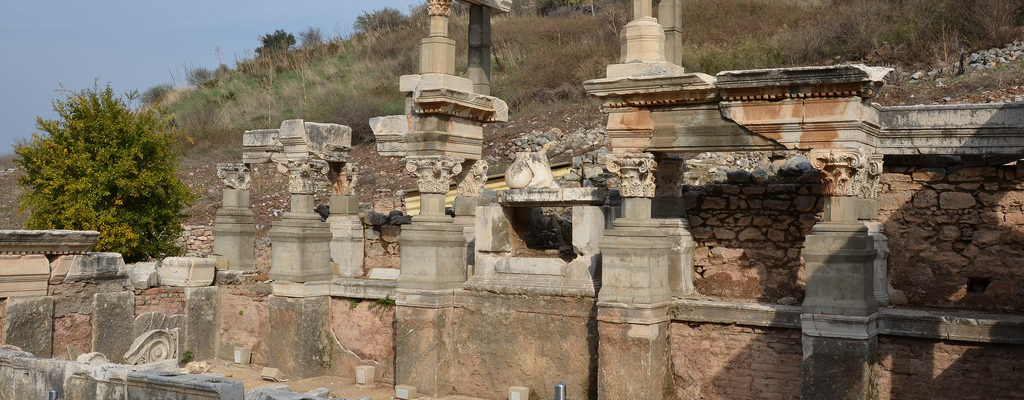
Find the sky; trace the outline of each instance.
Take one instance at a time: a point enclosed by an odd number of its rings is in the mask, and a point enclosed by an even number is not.
[[[185,85],[184,68],[204,67],[213,70],[222,62],[234,68],[235,60],[249,56],[259,44],[258,36],[282,29],[297,35],[310,27],[319,28],[326,38],[351,33],[353,20],[363,11],[390,7],[407,12],[410,6],[423,0],[249,0],[245,1],[207,0],[154,1],[150,0],[47,0],[25,1],[3,0],[0,16],[0,54],[4,55],[0,65],[0,155],[13,152],[12,145],[19,140],[28,139],[34,131],[37,117],[54,118],[51,101],[60,95],[58,89],[77,90],[110,84],[117,95],[136,89],[140,91],[162,83]]]

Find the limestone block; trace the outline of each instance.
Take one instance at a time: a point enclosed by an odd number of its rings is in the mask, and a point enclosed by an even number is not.
[[[398,283],[401,288],[429,289],[438,290],[460,288],[467,278],[465,240],[462,227],[451,223],[418,222],[414,223],[404,227],[400,238],[401,274]]]
[[[44,255],[0,255],[0,298],[22,296],[45,296],[47,292],[47,283],[50,277],[50,264]]]
[[[606,322],[607,318],[599,318],[598,326],[599,336],[599,356],[602,363],[598,371],[598,398],[607,399],[638,399],[661,400],[670,398],[662,388],[672,385],[668,322],[630,323]],[[615,312],[620,310],[599,309],[599,314],[610,311]]]
[[[93,282],[105,280],[117,280],[126,279],[128,276],[125,263],[120,253],[88,253],[79,257],[77,262],[71,262],[70,267],[64,280],[64,283],[80,282]]]
[[[411,399],[415,399],[419,397],[417,393],[416,387],[408,385],[395,385],[395,398],[404,400]]]
[[[351,147],[351,128],[343,125],[306,122],[300,119],[282,121],[279,135],[285,157],[288,160],[296,161],[305,160],[311,157],[328,161],[346,162],[350,159],[348,152]]]
[[[148,262],[142,262],[131,264],[126,267],[131,282],[134,289],[146,289],[156,287],[159,283],[157,271],[160,261],[150,261]]]
[[[529,400],[530,396],[530,390],[528,387],[518,386],[514,386],[509,388],[509,400]]]
[[[291,377],[303,378],[321,375],[330,366],[333,349],[329,337],[329,296],[324,296],[301,298],[285,298],[271,295],[268,301],[271,328],[269,338],[269,364]]]
[[[478,208],[475,226],[475,247],[477,252],[507,252],[511,251],[510,237],[510,223],[505,209],[500,206],[494,205],[482,206]]]
[[[384,157],[393,156],[401,157],[406,155],[405,136],[411,129],[411,117],[406,115],[394,115],[392,116],[383,116],[370,119],[369,124],[376,140],[376,148],[379,154]]]
[[[89,251],[97,242],[99,238],[99,231],[46,230],[0,230],[0,254],[14,255],[31,254],[56,255],[77,254],[83,254]]]
[[[244,400],[244,387],[241,381],[225,378],[205,375],[183,374],[153,371],[138,371],[127,374],[127,400],[177,399],[212,400]]]
[[[248,201],[248,191],[229,189],[224,189],[226,203],[230,193],[243,193],[246,198],[243,205],[236,207],[223,207],[217,211],[213,228],[214,238],[214,253],[226,258],[229,270],[255,270],[254,239],[255,235],[254,214],[249,208]]]
[[[368,276],[369,279],[392,280],[398,280],[400,276],[401,272],[399,269],[389,268],[376,268],[371,270]]]
[[[367,366],[355,366],[356,384],[363,385],[374,385],[375,381],[375,366]]]
[[[436,73],[426,73],[417,75],[404,75],[400,77],[399,88],[402,93],[409,93],[419,91],[445,89],[456,90],[466,92],[473,92],[473,84],[470,79],[448,74]]]
[[[233,358],[234,362],[238,364],[247,365],[251,363],[252,349],[248,347],[234,347]]]
[[[802,307],[804,313],[858,316],[869,316],[877,310],[877,301],[874,295],[874,263],[878,254],[874,246],[875,238],[869,236],[868,229],[863,223],[852,222],[848,223],[820,222],[814,226],[811,234],[807,235],[802,255],[806,262],[806,294]]]
[[[332,235],[329,225],[321,221],[319,215],[312,213],[287,212],[281,220],[275,222],[270,232],[270,236],[272,244],[271,253],[271,268],[269,274],[270,279],[298,282],[329,280],[333,275],[330,264],[331,251],[330,247]]]
[[[82,255],[62,255],[50,262],[50,275],[49,284],[59,284],[63,282],[73,264],[81,262]]]
[[[52,357],[53,314],[54,304],[52,297],[35,297],[33,298],[15,298],[7,300],[6,309],[6,315],[3,328],[4,332],[5,344],[16,346],[39,357]]]
[[[605,222],[605,215],[603,211],[600,207],[592,206],[574,206],[572,209],[572,243],[574,250],[577,254],[594,254],[599,252],[599,244],[604,232]]]
[[[615,221],[614,229],[605,231],[605,235],[601,242],[602,258],[602,287],[599,295],[600,301],[630,304],[653,304],[670,300],[668,262],[671,245],[668,240],[667,234],[655,220],[634,220],[622,218]]]
[[[330,244],[331,259],[333,263],[332,268],[336,267],[334,277],[358,277],[363,275],[364,247],[364,228],[358,215],[346,214],[333,215],[327,219],[332,236]]]
[[[242,159],[243,163],[256,164],[270,162],[273,154],[279,152],[284,148],[279,139],[280,129],[262,129],[260,130],[250,130],[243,133],[242,143],[243,147],[243,154]]]
[[[159,284],[162,286],[185,287],[195,287],[208,286],[213,283],[216,273],[216,262],[213,258],[190,257],[167,257],[159,265],[157,269],[159,278]]]
[[[216,346],[218,342],[219,312],[219,292],[217,287],[199,287],[185,289],[185,318],[186,332],[184,341],[184,348],[190,350],[197,360],[207,360],[216,357]]]
[[[260,375],[262,379],[271,381],[278,382],[284,381],[284,375],[279,369],[270,367],[265,367],[261,369]]]
[[[866,340],[860,340],[818,337],[814,337],[803,335],[802,340],[804,352],[801,378],[801,398],[808,399],[826,398],[847,400],[872,398],[877,389],[874,385],[877,381],[877,341],[874,337]]]
[[[103,353],[112,362],[119,363],[123,362],[123,355],[128,351],[134,340],[134,295],[132,291],[119,292],[97,293],[93,295],[92,338],[92,351]]]
[[[659,219],[667,234],[671,247],[669,253],[669,281],[670,289],[674,297],[682,297],[692,294],[694,290],[693,277],[694,251],[696,244],[690,232],[686,220],[680,219]]]

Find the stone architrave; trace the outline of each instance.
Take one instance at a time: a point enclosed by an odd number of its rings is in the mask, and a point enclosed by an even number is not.
[[[47,284],[50,278],[50,264],[45,255],[0,255],[0,298],[24,296],[45,296],[47,292]]]
[[[222,207],[217,211],[214,226],[214,253],[226,258],[229,270],[255,270],[255,217],[250,208],[250,200],[251,168],[245,163],[221,163],[217,165],[218,171],[218,176],[224,183]]]

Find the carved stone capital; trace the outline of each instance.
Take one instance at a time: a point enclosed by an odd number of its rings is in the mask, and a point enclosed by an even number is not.
[[[450,17],[451,11],[451,4],[452,0],[428,0],[428,14],[431,16],[435,16]]]
[[[657,164],[652,153],[629,153],[624,155],[609,157],[607,164],[608,171],[616,175],[621,181],[620,191],[623,197],[644,198],[651,198],[655,196],[656,188],[654,180]]]
[[[358,182],[358,176],[359,168],[357,163],[330,163],[330,170],[328,174],[328,178],[332,185],[332,194],[338,195],[355,196],[356,186]]]
[[[217,163],[217,175],[229,189],[249,190],[251,183],[251,169],[246,163]]]
[[[325,179],[329,169],[327,162],[320,160],[302,160],[300,161],[287,161],[285,167],[289,175],[289,192],[292,194],[315,194],[317,181]]]
[[[870,199],[877,198],[878,184],[883,168],[882,155],[872,153],[864,149],[829,149],[811,151],[809,156],[812,166],[820,171],[823,176],[824,194],[831,196],[853,196]]]
[[[455,175],[459,174],[462,170],[462,164],[464,159],[440,156],[429,156],[427,157],[411,157],[407,158],[406,170],[416,178],[419,191],[423,194],[433,193],[436,194],[443,194],[447,193]]]
[[[655,193],[655,197],[672,197],[677,198],[682,196],[683,179],[685,166],[684,159],[672,156],[663,156],[657,158],[657,170],[655,174],[655,180],[656,186]]]
[[[458,196],[478,197],[482,197],[484,192],[484,186],[487,181],[487,173],[489,166],[487,162],[483,160],[477,160],[468,168],[463,168],[462,172],[458,174],[456,179],[457,183]]]

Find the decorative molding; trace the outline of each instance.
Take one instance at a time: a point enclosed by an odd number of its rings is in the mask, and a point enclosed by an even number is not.
[[[246,163],[217,163],[217,175],[229,189],[249,190],[251,185],[251,168]]]
[[[411,157],[407,158],[406,169],[417,181],[417,185],[421,194],[433,193],[436,194],[446,194],[448,191],[454,176],[462,172],[462,158],[458,158],[439,156],[431,156],[427,157]]]
[[[650,198],[655,196],[656,186],[654,181],[657,164],[652,153],[629,153],[624,155],[609,157],[607,164],[608,171],[616,175],[621,181],[620,191],[622,196],[635,198],[642,197]]]
[[[451,0],[428,0],[428,14],[431,16],[441,16],[446,18],[450,17],[451,11]]]
[[[809,153],[809,158],[813,167],[820,170],[823,176],[824,194],[832,196],[854,196],[871,199],[877,198],[879,179],[882,173],[883,165],[883,156],[879,154],[873,154],[864,149],[828,149],[826,150],[814,150]]]
[[[178,328],[169,331],[160,329],[147,331],[135,339],[128,351],[124,354],[125,363],[132,365],[138,365],[162,361],[178,359]]]
[[[327,162],[320,160],[310,160],[292,161],[290,160],[286,162],[285,167],[289,175],[289,192],[292,194],[314,194],[316,189],[316,181],[319,179],[325,179],[329,168]]]
[[[458,174],[456,179],[457,183],[457,188],[459,196],[477,197],[482,197],[484,193],[484,186],[487,181],[487,173],[489,166],[485,160],[475,160],[470,168],[464,168],[462,172]]]

